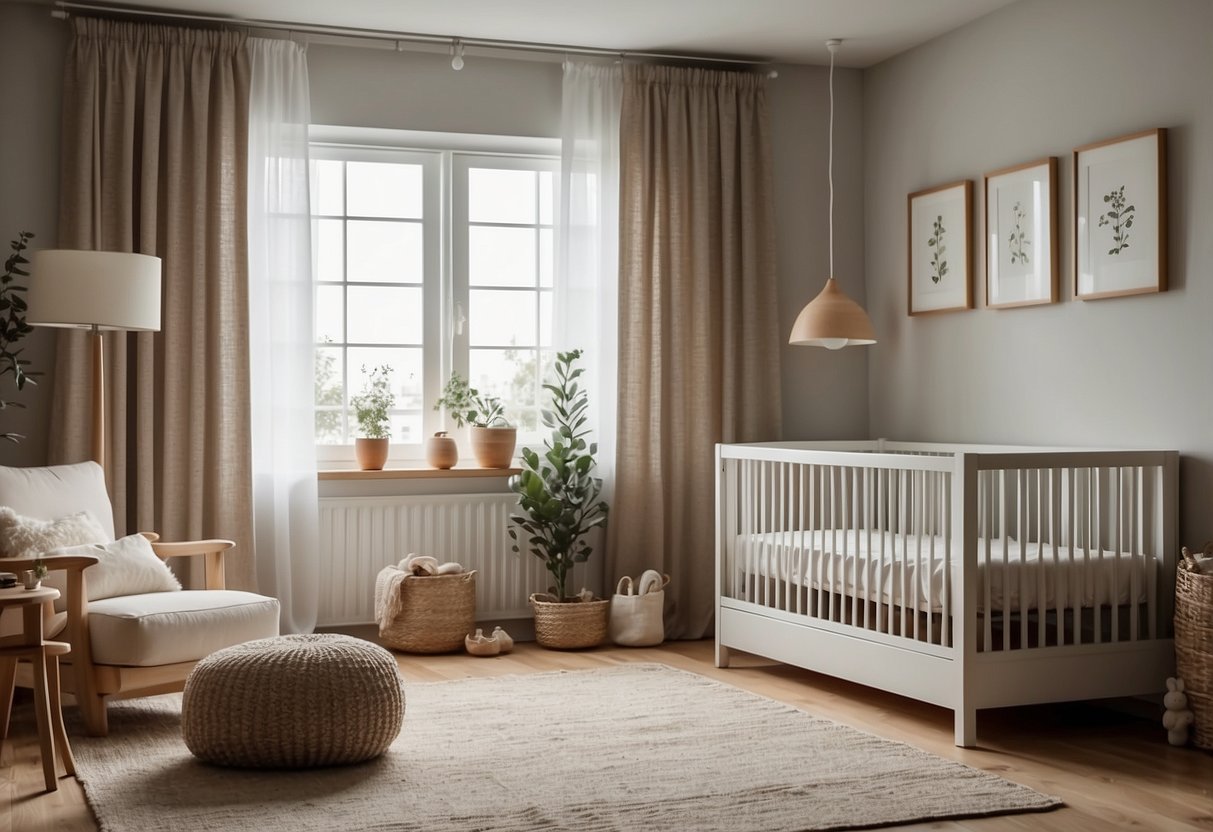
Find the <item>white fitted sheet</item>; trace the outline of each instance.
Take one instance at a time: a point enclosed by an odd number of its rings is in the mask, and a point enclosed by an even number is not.
[[[871,601],[933,612],[942,612],[946,568],[944,559],[945,539],[941,536],[920,536],[850,530],[805,532],[791,531],[741,535],[736,538],[735,567],[743,576],[758,576]],[[1022,545],[1013,538],[978,540],[977,612],[1030,610],[1084,607],[1145,601],[1155,585],[1156,564],[1152,557],[1032,542]],[[960,547],[952,546],[953,593],[958,591]]]

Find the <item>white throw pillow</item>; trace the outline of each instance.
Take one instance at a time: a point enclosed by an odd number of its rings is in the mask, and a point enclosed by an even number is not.
[[[140,534],[134,534],[110,543],[74,546],[53,550],[49,555],[90,555],[98,558],[99,562],[85,569],[87,600],[92,601],[112,597],[181,590],[181,584],[162,559],[153,552],[150,542]],[[66,572],[56,570],[45,583],[66,592]]]
[[[105,541],[108,537],[98,522],[86,511],[60,517],[49,521],[21,515],[8,506],[2,506],[0,510],[0,554],[6,557],[36,557],[57,548]]]

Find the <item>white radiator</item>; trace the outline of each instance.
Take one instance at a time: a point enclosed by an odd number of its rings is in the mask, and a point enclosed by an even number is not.
[[[514,554],[507,530],[509,516],[518,503],[514,494],[463,494],[434,496],[328,497],[320,499],[320,535],[321,587],[318,620],[320,627],[374,622],[374,584],[379,570],[411,553],[432,555],[442,561],[457,561],[476,572],[476,616],[479,621],[530,617],[531,613],[527,600],[531,592],[543,591],[551,583],[541,560],[528,553]]]

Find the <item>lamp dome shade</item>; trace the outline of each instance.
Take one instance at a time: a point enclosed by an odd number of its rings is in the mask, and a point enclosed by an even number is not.
[[[38,326],[98,328],[104,330],[129,330],[158,331],[161,326],[161,260],[157,257],[131,253],[69,250],[43,250],[32,253],[26,322]]]
[[[846,346],[876,344],[875,333],[868,316],[861,306],[851,299],[839,288],[835,279],[831,277],[817,297],[802,309],[793,326],[789,340],[792,345],[820,346],[829,349],[839,349]]]

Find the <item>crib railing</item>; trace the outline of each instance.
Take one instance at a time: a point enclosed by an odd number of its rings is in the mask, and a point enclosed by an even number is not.
[[[719,531],[721,596],[828,626],[859,628],[882,640],[895,639],[914,649],[951,649],[958,641],[962,622],[974,628],[977,650],[992,651],[1137,640],[1168,636],[1174,556],[1175,500],[1164,499],[1165,489],[1175,487],[1177,456],[1172,452],[1021,451],[999,448],[865,442],[721,446],[718,479],[721,511]],[[975,576],[968,619],[963,618],[965,575]]]

